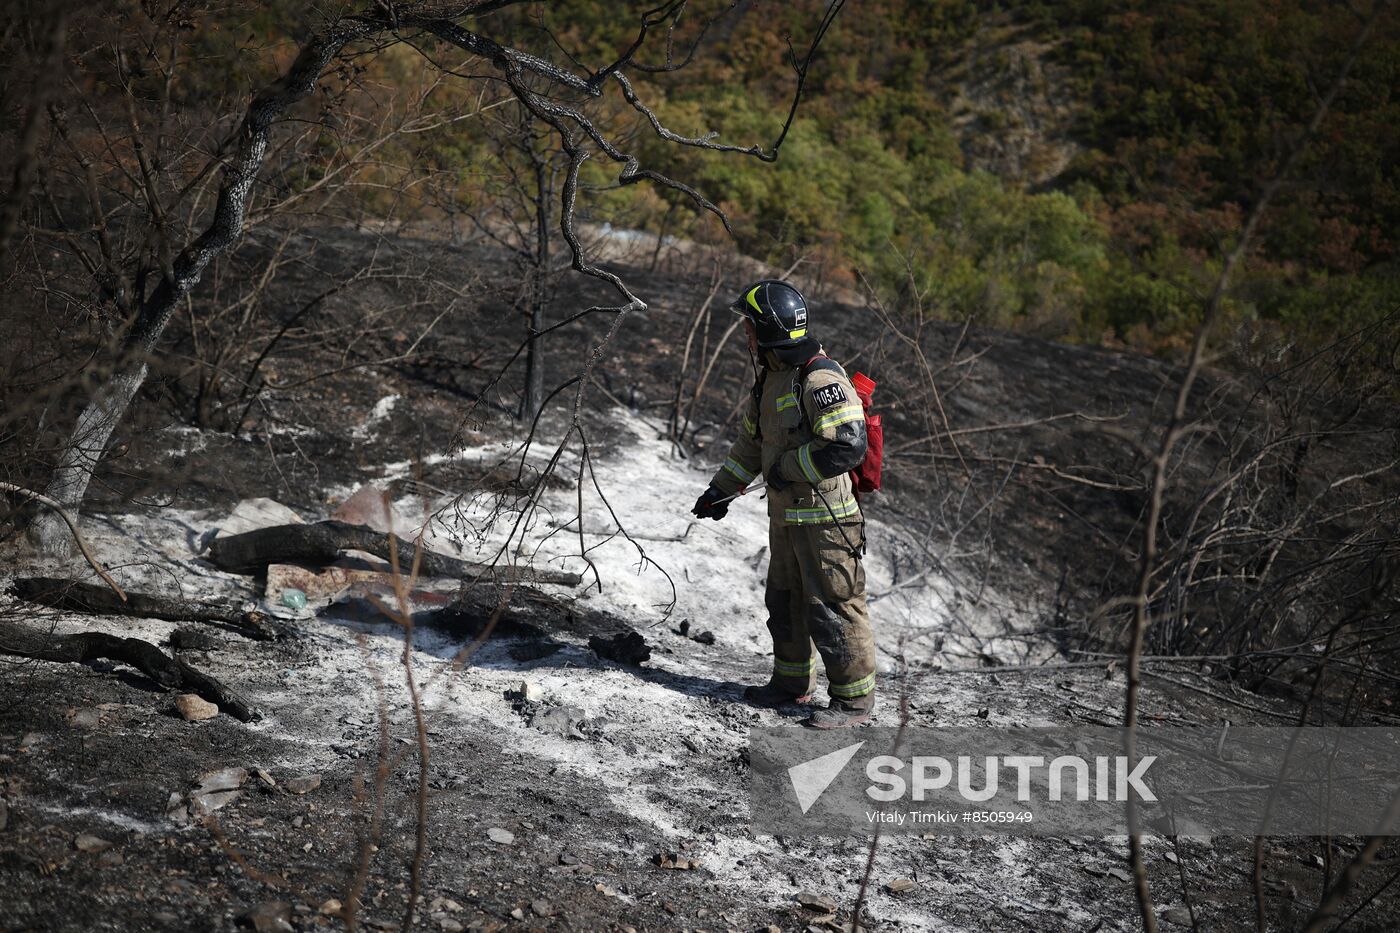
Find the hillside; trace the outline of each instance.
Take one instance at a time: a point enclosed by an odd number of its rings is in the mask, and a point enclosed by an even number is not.
[[[1200,315],[1199,293],[1208,290],[1225,248],[1302,133],[1320,96],[1348,62],[1366,9],[1294,2],[968,3],[868,3],[834,30],[793,133],[792,157],[759,179],[720,159],[669,158],[739,220],[741,249],[784,267],[799,255],[821,266],[829,280],[850,284],[857,269],[884,291],[922,293],[940,316],[1079,342],[1123,344],[1154,352],[1182,344]],[[1307,339],[1376,319],[1396,305],[1394,229],[1400,228],[1395,88],[1400,76],[1400,20],[1380,14],[1330,110],[1261,223],[1259,249],[1227,308],[1232,325],[1264,321]],[[760,4],[743,3],[721,31],[705,37],[704,80],[657,77],[668,97],[662,112],[687,131],[714,128],[729,140],[760,135],[791,89],[768,68],[789,35],[800,43],[811,21],[802,3],[768,16]],[[552,16],[571,36],[619,38],[590,3],[569,3]]]
[[[0,2],[0,692],[0,930],[761,930],[1392,930],[1400,913],[1394,839],[1400,819],[1400,282],[1396,262],[1400,20],[1386,0],[1073,0],[1069,2],[365,0],[100,4]]]
[[[458,347],[509,348],[515,335],[489,299],[434,329],[417,359],[328,375],[307,387],[269,391],[256,417],[237,435],[191,427],[154,406],[121,437],[130,453],[105,468],[84,530],[127,588],[235,600],[283,615],[294,637],[272,644],[209,629],[179,654],[252,698],[263,719],[184,722],[152,683],[119,668],[8,661],[1,702],[7,824],[0,837],[4,913],[16,929],[303,929],[334,927],[367,856],[360,923],[372,929],[396,927],[403,915],[418,825],[425,827],[420,920],[428,929],[803,929],[847,923],[864,874],[865,841],[754,836],[747,823],[747,730],[791,720],[738,702],[741,686],[764,676],[762,503],[742,502],[721,525],[694,522],[686,510],[719,458],[731,397],[745,390],[742,354],[726,347],[689,458],[678,457],[664,426],[678,343],[705,283],[632,267],[628,277],[665,299],[624,328],[585,415],[593,466],[576,526],[578,446],[566,454],[521,553],[533,565],[586,572],[576,536],[582,531],[598,586],[516,591],[488,641],[475,644],[499,594],[430,587],[412,598],[413,640],[361,593],[319,611],[289,612],[263,599],[263,580],[216,571],[199,552],[241,499],[272,497],[317,521],[365,483],[388,492],[404,528],[424,527],[431,547],[469,557],[491,555],[520,502],[508,481],[524,432],[508,415],[515,382],[484,396],[491,367],[445,364]],[[1113,725],[1121,713],[1123,671],[1106,661],[1064,668],[1060,625],[1115,575],[1100,539],[1132,528],[1118,493],[1040,479],[1038,464],[1073,469],[1111,455],[1078,423],[1044,422],[982,447],[976,429],[1076,412],[1142,431],[1159,408],[1165,364],[1134,355],[935,326],[926,349],[967,371],[940,377],[950,426],[966,433],[962,456],[995,458],[967,475],[894,452],[886,492],[870,501],[870,582],[884,685],[880,721],[945,726]],[[880,842],[864,910],[877,929],[1133,929],[1137,917],[1121,839],[895,837]],[[1177,873],[1183,873],[1202,923],[1235,928],[1252,915],[1248,839],[1151,839],[1146,854],[1164,923],[1189,924]],[[1189,663],[1155,667],[1142,702],[1147,721],[1196,725],[1290,722],[1293,704],[1244,692]],[[895,447],[915,438],[922,405],[896,388],[909,356],[867,341],[869,309],[822,308],[830,350],[890,381],[884,400]],[[1324,881],[1309,840],[1271,840],[1266,904],[1272,925],[1296,927]],[[325,229],[316,239],[347,265],[391,242],[403,260],[459,269],[491,267],[489,251]],[[188,625],[39,610],[10,598],[5,611],[64,631],[97,630],[163,643]],[[640,667],[608,661],[588,646],[591,633],[636,630],[652,650]],[[183,816],[200,782],[219,770],[238,787],[205,824]],[[273,360],[275,381],[291,385],[327,365],[323,353],[291,351]],[[546,412],[526,468],[544,465],[568,421],[562,407]],[[12,572],[87,575],[81,562],[58,566],[11,553]],[[1380,925],[1399,908],[1385,891],[1365,909]],[[566,367],[585,341],[574,334],[548,351]],[[420,754],[408,668],[418,688],[426,755]],[[1338,840],[1327,857],[1349,859],[1358,843]],[[835,917],[799,903],[832,898]],[[901,877],[915,884],[894,894],[883,887]],[[474,398],[488,403],[462,426]],[[141,492],[178,490],[158,503]],[[76,906],[65,892],[95,892]]]

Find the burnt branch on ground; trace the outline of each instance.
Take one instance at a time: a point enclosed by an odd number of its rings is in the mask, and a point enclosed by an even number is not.
[[[243,722],[257,721],[260,716],[249,701],[214,677],[198,670],[181,659],[166,654],[150,642],[93,631],[67,634],[37,629],[18,621],[0,626],[0,653],[58,663],[85,663],[105,659],[130,665],[167,690],[184,690],[198,695]]]
[[[242,609],[237,602],[216,600],[195,600],[131,591],[126,593],[126,600],[117,598],[109,589],[80,581],[47,577],[16,577],[12,582],[13,592],[20,599],[52,608],[87,614],[112,615],[210,624],[251,639],[263,641],[283,638],[288,633],[260,612]]]
[[[577,574],[526,567],[495,570],[492,564],[473,563],[422,548],[395,535],[378,532],[364,526],[335,521],[323,521],[318,523],[279,525],[216,538],[209,547],[209,560],[221,570],[238,573],[256,572],[276,563],[332,563],[351,550],[363,551],[387,560],[396,552],[415,554],[415,571],[430,576],[469,579],[485,576],[499,576],[526,581],[573,585],[581,581]]]

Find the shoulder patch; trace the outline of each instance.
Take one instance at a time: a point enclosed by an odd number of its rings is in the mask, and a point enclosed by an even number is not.
[[[846,394],[842,386],[836,383],[831,383],[814,390],[812,397],[819,411],[833,408],[846,402]]]

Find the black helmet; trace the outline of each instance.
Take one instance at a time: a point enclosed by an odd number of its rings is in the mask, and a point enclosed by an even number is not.
[[[758,346],[764,349],[796,345],[806,336],[807,320],[807,307],[801,294],[791,286],[778,280],[763,280],[752,285],[730,306],[730,310],[747,318],[755,326]]]

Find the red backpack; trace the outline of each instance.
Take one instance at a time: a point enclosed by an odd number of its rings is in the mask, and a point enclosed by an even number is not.
[[[865,415],[867,442],[867,451],[862,462],[851,474],[853,489],[858,500],[861,493],[877,492],[881,486],[883,447],[883,431],[880,414],[871,414],[872,395],[877,383],[858,371],[852,378],[852,383],[862,404]]]
[[[872,395],[878,383],[858,371],[850,380],[863,406],[866,426],[867,449],[863,460],[850,474],[854,494],[858,500],[861,494],[879,491],[881,483],[883,448],[883,432],[880,414],[871,414]],[[811,358],[800,368],[798,379],[804,383],[810,370],[821,360],[844,374],[844,369],[823,354]],[[798,395],[798,386],[795,380],[794,395]]]

